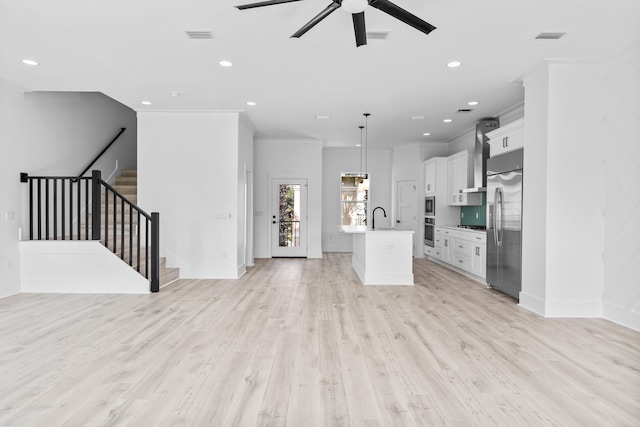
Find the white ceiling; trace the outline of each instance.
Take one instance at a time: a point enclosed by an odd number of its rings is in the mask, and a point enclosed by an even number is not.
[[[35,91],[100,91],[136,110],[246,110],[259,138],[318,139],[333,147],[357,144],[364,111],[369,113],[369,147],[381,147],[425,141],[446,141],[472,128],[477,120],[496,115],[524,101],[521,76],[546,60],[603,61],[640,43],[640,0],[394,0],[397,5],[438,27],[428,36],[370,6],[365,13],[368,31],[391,30],[388,40],[370,40],[368,45],[356,49],[351,16],[339,9],[298,40],[289,36],[327,6],[332,0],[309,0],[241,11],[233,7],[256,0],[60,0],[0,0],[0,77]],[[214,40],[191,40],[184,30],[213,30]],[[534,40],[539,32],[568,32],[561,40]],[[41,65],[32,68],[21,63],[24,58],[36,59]],[[455,59],[464,63],[459,69],[449,69],[444,65]],[[233,62],[232,68],[222,68],[217,63],[224,58]],[[460,108],[475,108],[472,113],[456,113]],[[477,107],[468,107],[467,101],[480,101]],[[332,116],[329,120],[316,120],[317,115]],[[411,120],[410,116],[424,116],[424,120]],[[247,101],[258,102],[253,108],[246,105]],[[152,102],[151,106],[140,105],[143,100]],[[442,123],[445,118],[454,119],[450,124]],[[179,92],[180,96],[172,97],[169,92]]]

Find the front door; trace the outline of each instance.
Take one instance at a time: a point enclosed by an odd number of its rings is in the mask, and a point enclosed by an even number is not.
[[[307,179],[273,179],[272,184],[272,210],[271,227],[272,257],[307,257]]]

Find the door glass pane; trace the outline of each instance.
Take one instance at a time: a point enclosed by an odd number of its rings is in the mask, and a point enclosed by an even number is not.
[[[298,184],[279,184],[279,247],[300,247],[300,194],[301,186]]]

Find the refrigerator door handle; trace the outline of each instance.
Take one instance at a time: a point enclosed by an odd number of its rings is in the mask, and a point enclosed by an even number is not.
[[[499,188],[496,188],[494,194],[494,211],[492,216],[492,220],[493,236],[495,246],[498,246],[497,222],[498,208],[498,196]]]
[[[502,222],[503,196],[502,189],[497,187],[496,192],[496,213],[494,216],[496,219],[496,225],[495,229],[496,239],[496,246],[501,246],[502,242],[502,236],[503,226]]]

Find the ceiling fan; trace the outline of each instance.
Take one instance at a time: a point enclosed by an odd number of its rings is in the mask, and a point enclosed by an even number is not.
[[[333,0],[332,3],[323,10],[295,33],[291,37],[299,38],[337,9],[341,8],[345,11],[352,14],[356,43],[357,47],[367,44],[367,39],[365,23],[364,10],[369,6],[373,7],[409,25],[426,34],[437,28],[391,2],[387,0]],[[303,0],[268,0],[255,3],[240,5],[235,7],[241,10],[300,1]]]

